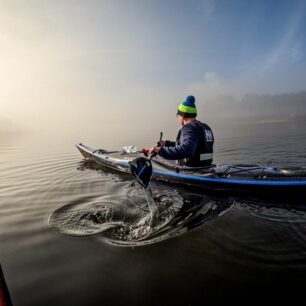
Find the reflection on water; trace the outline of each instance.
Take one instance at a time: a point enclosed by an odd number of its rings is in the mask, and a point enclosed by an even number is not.
[[[306,209],[306,205],[301,204],[283,203],[269,201],[250,199],[236,199],[234,203],[242,212],[257,218],[264,219],[270,222],[282,222],[306,224],[306,215],[305,213]]]

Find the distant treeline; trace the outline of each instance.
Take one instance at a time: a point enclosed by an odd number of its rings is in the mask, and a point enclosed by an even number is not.
[[[256,117],[285,118],[297,118],[306,116],[306,90],[305,92],[270,95],[247,94],[243,98],[238,100],[231,96],[221,96],[215,99],[207,101],[204,105],[199,107],[201,112],[203,112],[212,117],[229,118]]]

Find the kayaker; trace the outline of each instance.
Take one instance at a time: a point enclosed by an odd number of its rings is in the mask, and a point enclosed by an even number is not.
[[[196,119],[197,113],[194,96],[187,96],[186,100],[179,105],[177,112],[177,117],[179,122],[182,127],[178,133],[176,140],[176,142],[165,140],[167,141],[159,140],[156,146],[151,148],[150,153],[156,152],[155,153],[168,160],[177,160],[178,164],[191,167],[196,167],[207,166],[211,164],[213,160],[213,152],[214,138],[212,130],[207,124],[203,123]]]

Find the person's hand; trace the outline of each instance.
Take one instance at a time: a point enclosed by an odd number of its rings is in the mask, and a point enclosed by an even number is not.
[[[161,147],[165,146],[165,141],[161,140],[160,139],[157,143],[158,148],[159,147]]]
[[[150,154],[157,153],[158,155],[159,150],[160,152],[161,147],[152,147],[149,151]]]

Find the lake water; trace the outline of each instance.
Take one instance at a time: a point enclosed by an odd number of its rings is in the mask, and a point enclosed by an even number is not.
[[[140,187],[125,177],[87,166],[74,146],[76,142],[108,148],[126,144],[123,140],[103,141],[103,135],[94,135],[89,139],[26,133],[19,135],[0,134],[0,258],[14,305],[75,305],[206,305],[224,303],[246,304],[252,302],[306,302],[304,291],[306,275],[306,198],[301,198],[295,203],[284,203],[250,199],[212,197],[205,194],[196,194],[184,189],[172,188],[153,182],[152,187],[155,202],[160,207],[164,207],[167,215],[158,225],[165,230],[166,235],[143,232],[147,236],[146,243],[121,246],[128,236],[133,241],[135,230],[150,220],[150,213],[144,192]],[[259,122],[251,124],[239,124],[215,128],[215,163],[256,163],[264,165],[301,167],[306,165],[306,125],[304,121],[284,122]],[[148,146],[152,139],[135,139],[135,144]],[[112,232],[112,227],[120,225],[122,231]]]

